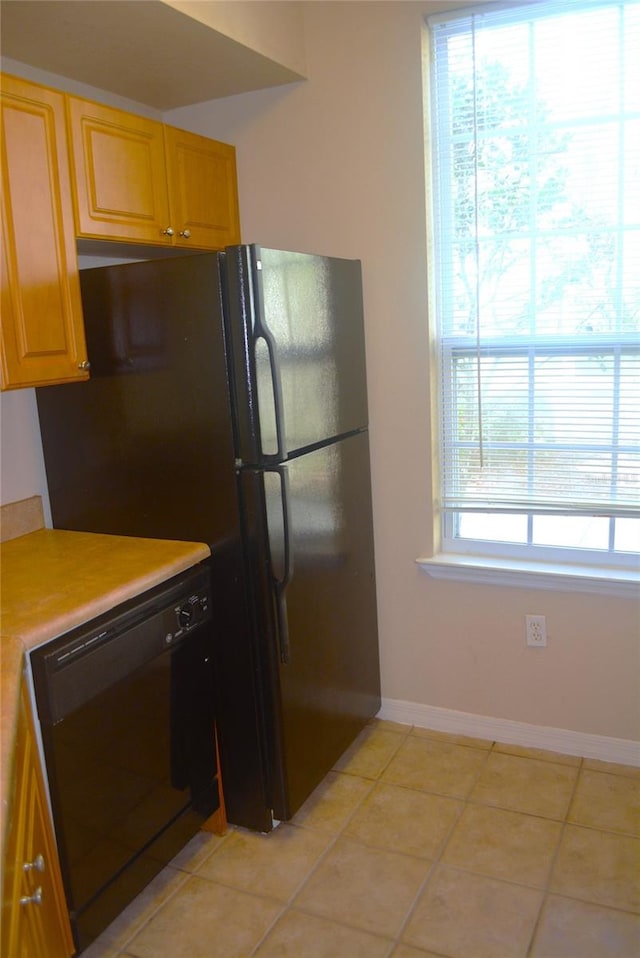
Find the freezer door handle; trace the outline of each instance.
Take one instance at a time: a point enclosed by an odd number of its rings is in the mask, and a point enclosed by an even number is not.
[[[266,471],[274,473],[279,477],[280,489],[280,499],[282,514],[283,557],[279,576],[273,574],[273,560],[271,564],[273,583],[275,592],[278,634],[279,653],[281,662],[287,664],[290,658],[290,648],[286,596],[286,590],[291,581],[293,573],[293,552],[288,489],[288,474],[286,466],[268,467]]]
[[[286,459],[287,452],[283,414],[283,400],[281,375],[277,351],[276,341],[265,320],[264,298],[261,272],[262,264],[259,255],[259,248],[250,246],[250,257],[254,298],[253,333],[254,350],[258,340],[262,339],[266,345],[269,363],[270,376],[273,398],[277,449],[274,454],[263,454],[265,460],[276,461],[280,462]]]

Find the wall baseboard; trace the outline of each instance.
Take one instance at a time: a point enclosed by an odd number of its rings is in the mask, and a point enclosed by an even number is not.
[[[378,718],[429,729],[490,740],[502,743],[542,749],[575,756],[640,767],[640,743],[636,741],[529,724],[511,720],[479,715],[406,701],[383,698]]]

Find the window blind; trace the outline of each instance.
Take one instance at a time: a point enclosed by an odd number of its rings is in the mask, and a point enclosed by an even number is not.
[[[555,513],[618,516],[639,516],[640,460],[640,63],[640,3],[563,1],[444,14],[431,20],[437,313],[441,354],[440,387],[442,410],[442,505],[445,511]]]

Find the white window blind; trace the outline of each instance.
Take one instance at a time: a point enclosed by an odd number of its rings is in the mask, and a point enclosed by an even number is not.
[[[434,178],[437,313],[441,355],[442,449],[441,503],[452,536],[463,534],[465,513],[522,516],[529,528],[516,541],[535,543],[536,516],[607,517],[611,522],[605,548],[614,551],[631,527],[638,528],[640,469],[640,3],[566,1],[454,13],[432,19]]]

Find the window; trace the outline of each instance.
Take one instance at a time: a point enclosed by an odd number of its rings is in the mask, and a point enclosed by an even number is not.
[[[432,124],[434,154],[435,291],[439,346],[441,414],[441,506],[443,551],[636,568],[640,546],[640,61],[640,2],[564,1],[452,12],[432,19]]]

